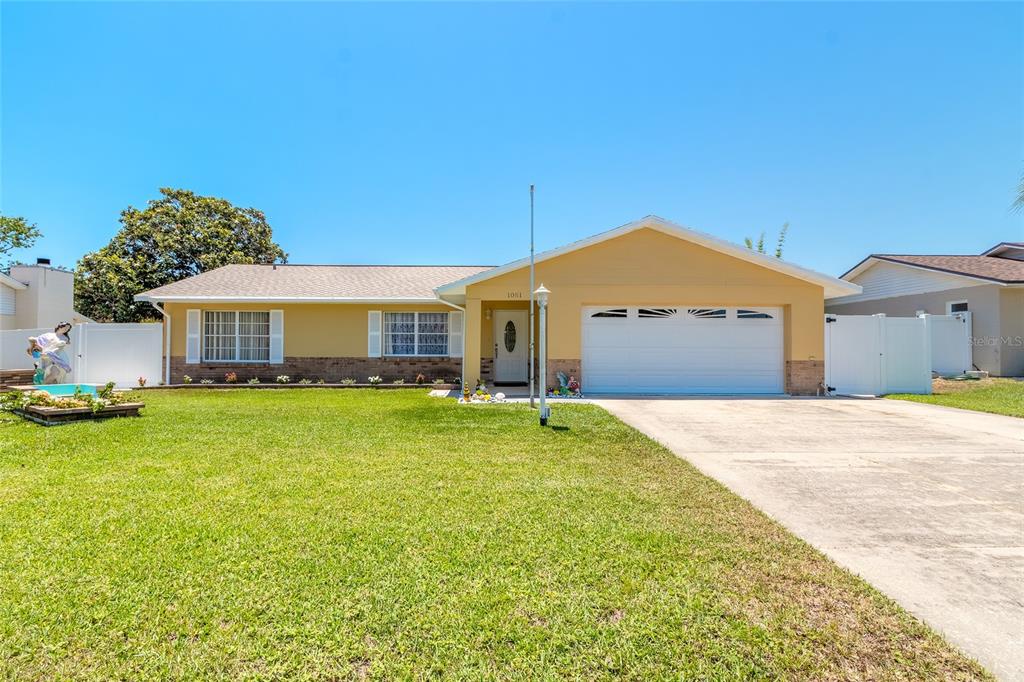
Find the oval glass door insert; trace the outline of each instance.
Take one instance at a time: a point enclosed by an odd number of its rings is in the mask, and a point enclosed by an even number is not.
[[[516,344],[516,329],[512,320],[508,320],[505,326],[504,333],[504,344],[508,353],[512,353],[514,351]]]

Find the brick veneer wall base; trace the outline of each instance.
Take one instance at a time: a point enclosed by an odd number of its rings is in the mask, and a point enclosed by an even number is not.
[[[824,380],[824,362],[819,360],[806,360],[802,361],[785,361],[785,392],[791,395],[817,395],[820,385]]]
[[[10,385],[27,385],[32,384],[34,376],[34,369],[26,369],[22,370],[0,370],[0,389]]]
[[[379,376],[386,382],[402,379],[409,383],[413,382],[417,374],[423,373],[429,382],[439,378],[449,381],[461,379],[461,359],[441,357],[405,358],[308,357],[285,357],[283,364],[247,363],[212,363],[186,364],[182,356],[171,358],[171,383],[182,383],[182,377],[187,374],[195,382],[208,378],[221,382],[227,372],[236,372],[240,384],[255,376],[263,382],[272,381],[279,375],[287,375],[294,381],[305,378],[315,380],[322,379],[327,382],[338,382],[347,377],[364,384],[369,376]]]
[[[481,367],[479,380],[489,383],[493,381],[493,376],[494,358],[481,358]],[[473,377],[467,377],[467,382],[473,382],[477,379]]]

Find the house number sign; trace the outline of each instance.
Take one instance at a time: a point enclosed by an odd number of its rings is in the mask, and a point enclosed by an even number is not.
[[[508,299],[522,299],[524,294],[520,291],[510,291],[506,293]]]

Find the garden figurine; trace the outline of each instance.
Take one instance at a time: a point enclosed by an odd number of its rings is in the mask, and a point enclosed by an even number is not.
[[[44,375],[41,362],[42,350],[35,337],[30,337],[27,352],[33,359],[33,385],[40,385],[43,383]]]
[[[45,333],[37,337],[30,337],[29,342],[38,346],[40,350],[40,356],[39,361],[42,372],[42,384],[58,384],[67,382],[67,376],[72,370],[70,362],[64,349],[70,344],[70,332],[73,326],[67,322],[62,322],[55,327],[53,332]]]

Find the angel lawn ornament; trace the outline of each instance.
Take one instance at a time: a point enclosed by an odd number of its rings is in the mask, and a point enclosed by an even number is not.
[[[70,343],[70,332],[73,326],[67,322],[62,322],[55,327],[53,332],[45,333],[37,337],[29,337],[29,352],[35,361],[36,367],[34,382],[46,384],[57,384],[66,383],[72,368],[65,349]],[[38,352],[38,360],[35,359]]]

